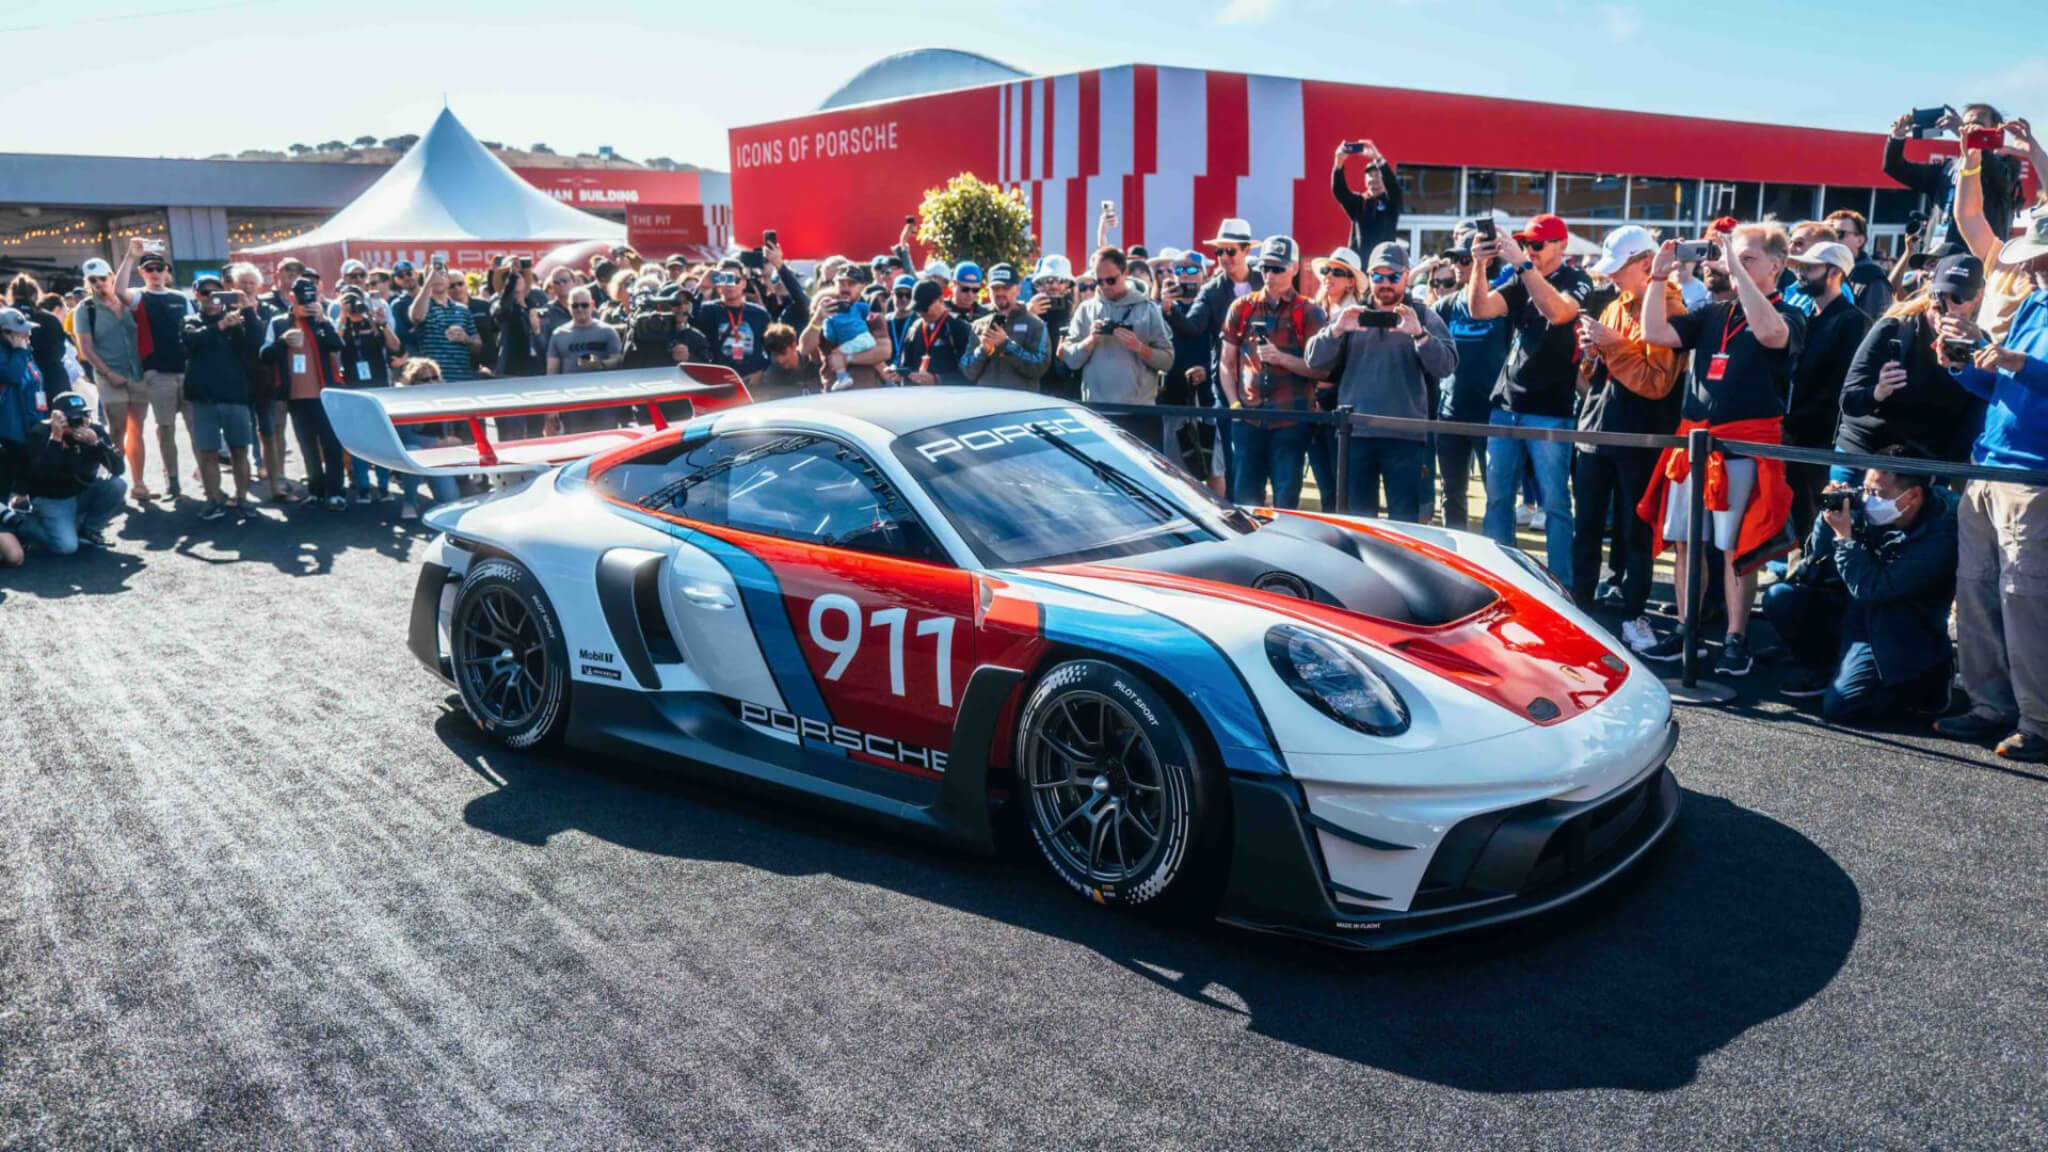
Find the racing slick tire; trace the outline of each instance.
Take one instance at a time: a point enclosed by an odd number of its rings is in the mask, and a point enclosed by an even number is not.
[[[523,749],[558,740],[567,722],[569,689],[566,647],[559,621],[537,579],[520,564],[505,558],[492,556],[471,566],[458,592],[451,617],[449,662],[463,706],[478,728],[510,748]]]
[[[1066,884],[1096,903],[1174,913],[1212,913],[1227,868],[1228,798],[1222,775],[1179,709],[1147,682],[1122,665],[1091,659],[1076,659],[1057,664],[1035,685],[1020,715],[1015,758],[1023,819],[1042,856]]]

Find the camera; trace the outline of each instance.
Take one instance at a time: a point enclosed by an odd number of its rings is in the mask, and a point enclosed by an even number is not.
[[[1352,155],[1362,155],[1365,149],[1363,141],[1347,141],[1341,146],[1344,153]]]
[[[1360,329],[1391,329],[1398,326],[1399,318],[1395,312],[1371,307],[1361,307],[1356,310],[1356,322]]]
[[[1933,108],[1915,109],[1911,112],[1911,127],[1915,137],[1923,137],[1936,130],[1939,120],[1951,111],[1947,106],[1938,106]]]
[[[1270,325],[1265,318],[1255,318],[1250,323],[1250,330],[1254,340],[1263,342],[1269,339]]]
[[[534,266],[534,258],[530,256],[522,256],[518,258],[518,267],[523,270],[531,270]]]
[[[1962,146],[1967,150],[1989,151],[2002,147],[2004,143],[2004,132],[2002,128],[1974,129],[1965,133]]]
[[[1923,210],[1916,208],[1908,212],[1906,218],[1906,234],[1910,236],[1916,236],[1923,230],[1928,221],[1928,214]]]
[[[779,246],[779,237],[776,229],[765,229],[762,234],[762,244],[765,246]]]
[[[1854,512],[1861,511],[1864,505],[1864,496],[1860,490],[1850,489],[1822,492],[1819,497],[1820,507],[1829,512],[1847,510]]]
[[[1471,225],[1478,239],[1488,242],[1493,242],[1497,240],[1497,232],[1496,221],[1490,216],[1484,216],[1472,220]]]
[[[906,225],[914,225],[916,222],[915,214],[905,215],[904,221]]]
[[[1680,262],[1689,263],[1704,261],[1715,261],[1721,259],[1722,253],[1718,243],[1708,240],[1699,241],[1683,241],[1676,243],[1675,256]]]
[[[1961,365],[1968,363],[1982,345],[1966,340],[1942,339],[1941,346],[1947,358],[1952,364]]]
[[[738,258],[742,265],[749,270],[759,270],[765,266],[765,258],[759,248],[751,248],[740,251]]]
[[[1095,322],[1093,332],[1097,335],[1105,335],[1112,334],[1117,331],[1130,328],[1130,324],[1120,321],[1102,319]]]
[[[212,294],[213,299],[220,304],[223,309],[230,311],[237,310],[242,307],[241,293],[234,291],[217,291]]]

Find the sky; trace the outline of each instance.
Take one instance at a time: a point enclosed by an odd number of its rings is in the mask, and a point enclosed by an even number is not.
[[[602,144],[637,160],[659,155],[724,170],[727,127],[805,114],[866,64],[907,48],[944,47],[977,51],[1040,75],[1133,62],[1211,68],[1650,111],[1879,131],[1907,107],[1990,99],[2010,114],[2048,118],[2048,45],[2022,20],[2019,0],[1813,0],[1807,4],[1730,0],[1717,6],[1548,0],[1057,0],[981,5],[606,0],[600,5],[474,0],[362,5],[248,0],[109,0],[101,5],[12,5],[0,19],[13,111],[0,150],[179,157],[425,131],[444,98],[476,136],[524,147],[542,141],[560,152],[593,152]],[[103,98],[96,112],[74,111],[81,92]]]

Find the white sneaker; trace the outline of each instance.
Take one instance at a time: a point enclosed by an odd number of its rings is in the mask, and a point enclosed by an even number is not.
[[[1535,507],[1528,505],[1519,505],[1514,519],[1517,525],[1524,528],[1534,526],[1541,512]]]
[[[1540,532],[1545,530],[1547,522],[1546,514],[1539,509],[1532,512],[1527,526],[1532,530]]]
[[[1627,647],[1632,651],[1641,652],[1653,646],[1656,642],[1656,637],[1646,616],[1639,616],[1622,623],[1622,637]]]

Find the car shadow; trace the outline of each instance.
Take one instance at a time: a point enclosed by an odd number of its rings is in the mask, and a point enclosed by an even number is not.
[[[291,576],[322,575],[331,572],[336,554],[353,549],[370,549],[393,560],[408,561],[419,541],[433,534],[416,521],[400,521],[392,504],[354,505],[340,514],[324,508],[265,503],[246,515],[232,514],[211,522],[197,519],[198,506],[188,501],[173,509],[157,505],[131,510],[111,535],[148,553],[167,552],[210,565],[263,564]]]
[[[474,828],[532,846],[572,830],[642,853],[734,863],[782,875],[831,874],[1082,945],[1163,989],[1246,1019],[1256,1032],[1330,1056],[1457,1088],[1494,1094],[1601,1088],[1664,1092],[1692,1082],[1702,1059],[1752,1027],[1794,1009],[1826,987],[1842,967],[1858,935],[1862,901],[1852,880],[1824,851],[1790,827],[1718,797],[1688,792],[1676,833],[1628,876],[1566,909],[1519,924],[1390,953],[1352,953],[1210,925],[1172,925],[1109,912],[1071,897],[1040,865],[1017,854],[987,859],[919,840],[780,793],[773,799],[655,767],[619,763],[576,752],[513,753],[483,738],[452,698],[436,729],[441,741],[496,787],[468,804],[463,817]]]

